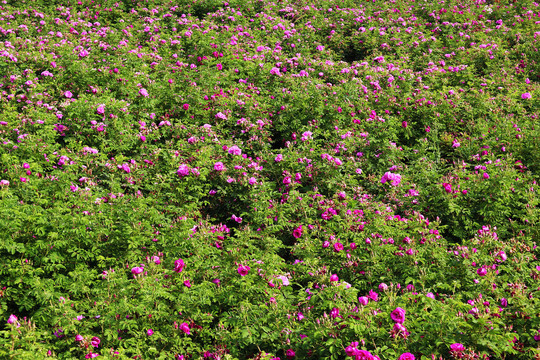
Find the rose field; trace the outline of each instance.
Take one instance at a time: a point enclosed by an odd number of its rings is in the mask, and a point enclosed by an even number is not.
[[[326,359],[377,360],[466,359],[540,359],[540,4],[531,0],[368,0],[4,0],[0,2],[0,359],[218,359],[227,360]]]

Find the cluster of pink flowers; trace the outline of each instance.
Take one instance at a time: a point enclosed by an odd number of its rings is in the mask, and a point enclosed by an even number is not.
[[[394,173],[390,172],[386,172],[381,179],[381,183],[391,182],[389,183],[393,186],[398,186],[401,182],[401,175]]]

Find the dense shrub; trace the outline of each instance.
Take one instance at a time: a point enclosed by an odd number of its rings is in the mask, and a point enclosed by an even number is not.
[[[107,1],[2,2],[0,9],[0,300],[0,358],[27,359],[133,358],[140,359],[343,359],[528,359],[540,357],[539,278],[539,153],[540,7],[532,1],[367,2],[343,1]]]

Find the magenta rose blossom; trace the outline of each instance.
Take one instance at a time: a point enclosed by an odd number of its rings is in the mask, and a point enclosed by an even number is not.
[[[101,341],[98,337],[94,336],[91,340],[91,344],[94,348],[98,348]]]
[[[242,276],[246,276],[248,273],[250,269],[250,267],[248,266],[240,265],[238,268],[238,273]]]
[[[415,356],[413,354],[409,353],[402,353],[404,354],[400,355],[399,360],[415,360]]]
[[[461,352],[465,350],[465,348],[463,344],[459,343],[455,343],[450,346],[450,350],[454,352]]]
[[[186,323],[181,323],[179,327],[185,334],[189,335],[190,333],[190,329],[188,324]]]
[[[219,171],[223,171],[225,168],[223,163],[221,162],[216,162],[214,165],[214,170]]]
[[[400,184],[401,180],[401,175],[390,172],[386,172],[381,179],[381,183],[386,183],[387,181],[391,183],[392,186],[397,186]]]
[[[18,319],[17,316],[16,316],[12,314],[13,315],[10,315],[7,322],[8,324],[12,324],[16,323]]]
[[[141,267],[133,267],[131,270],[132,274],[135,275],[141,274],[143,272],[143,268]]]
[[[228,149],[228,153],[234,155],[241,155],[241,150],[238,146],[234,145]]]
[[[149,95],[146,89],[142,88],[139,90],[139,94],[144,97],[148,97]]]
[[[182,272],[185,265],[183,260],[180,258],[174,262],[175,266],[174,271],[178,273]]]
[[[391,317],[394,322],[402,324],[405,320],[405,316],[406,312],[405,310],[399,307],[398,307],[391,313]]]
[[[447,193],[451,193],[452,192],[452,188],[451,184],[447,183],[443,183],[443,186],[445,190]]]
[[[376,302],[378,301],[378,295],[375,291],[371,290],[370,289],[368,296],[370,299]]]
[[[181,164],[178,169],[177,171],[177,175],[181,177],[188,176],[190,172],[190,171],[189,167],[185,164]]]
[[[368,305],[369,301],[369,298],[367,296],[363,296],[358,298],[360,304],[364,306]]]
[[[480,276],[485,276],[487,273],[487,269],[484,267],[482,267],[477,270],[477,274]]]
[[[302,225],[300,225],[300,226],[293,230],[293,237],[296,238],[300,238],[302,235]]]
[[[290,359],[294,358],[296,354],[295,354],[294,350],[290,349],[289,348],[286,352],[286,355],[288,359]]]

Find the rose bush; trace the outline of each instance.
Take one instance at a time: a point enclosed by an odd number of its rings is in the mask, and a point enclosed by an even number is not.
[[[289,1],[92,1],[0,4],[0,315],[0,358],[237,359],[336,359],[505,358],[528,359],[540,356],[538,307],[540,264],[538,260],[540,135],[537,123],[540,109],[539,5],[533,2],[425,2]]]

